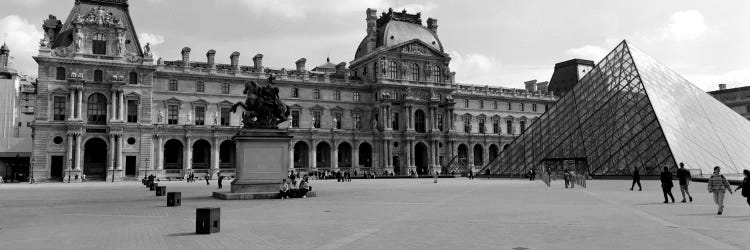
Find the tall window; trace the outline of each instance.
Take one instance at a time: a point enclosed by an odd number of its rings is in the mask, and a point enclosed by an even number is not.
[[[360,93],[358,92],[354,92],[354,102],[360,102]]]
[[[521,121],[519,122],[520,128],[520,132],[523,133],[525,131],[526,127],[526,121]]]
[[[106,55],[107,43],[106,38],[103,34],[99,33],[98,33],[93,36],[92,43],[92,50],[93,54],[102,55]]]
[[[417,110],[415,113],[415,128],[416,132],[423,133],[427,132],[426,131],[425,117],[425,113],[421,110]]]
[[[388,74],[389,78],[394,79],[398,78],[397,69],[397,64],[394,60],[390,60],[388,64]]]
[[[292,127],[295,128],[299,128],[300,116],[300,112],[295,110],[296,111],[291,111],[292,123]]]
[[[493,126],[492,124],[493,130],[492,132],[495,134],[500,134],[499,127],[499,121],[497,120],[493,120]]]
[[[53,105],[53,120],[56,121],[61,121],[65,120],[66,102],[66,97],[62,96],[54,96]]]
[[[56,80],[65,80],[66,78],[66,69],[63,67],[57,67],[56,70]]]
[[[168,87],[169,91],[178,91],[178,81],[176,80],[169,80],[169,85]]]
[[[397,112],[393,112],[392,115],[392,123],[391,125],[393,130],[399,130],[399,113]]]
[[[197,106],[193,109],[195,109],[195,125],[205,125],[205,111],[206,107],[204,106]]]
[[[525,107],[524,103],[520,103],[519,105],[520,109],[520,111],[525,111]]]
[[[196,84],[196,92],[205,92],[205,83],[202,81],[198,81]]]
[[[415,63],[415,64],[412,65],[412,79],[410,79],[414,81],[418,81],[420,80],[419,69],[420,69],[419,65]]]
[[[354,113],[353,116],[354,129],[357,130],[361,129],[361,115],[358,113]]]
[[[95,82],[99,83],[103,81],[103,72],[100,70],[95,70],[94,73],[94,82]]]
[[[221,87],[222,91],[222,94],[229,94],[230,92],[230,87],[229,83],[222,83]]]
[[[478,122],[479,129],[479,133],[484,134],[485,132],[485,119],[479,119]]]
[[[299,89],[297,88],[292,88],[291,91],[291,97],[294,98],[299,98]]]
[[[513,127],[512,120],[506,120],[506,133],[509,134],[513,134]]]
[[[320,128],[321,126],[321,111],[313,111],[313,127],[316,128]]]
[[[493,101],[493,109],[497,110],[498,108],[498,102],[497,101]]]
[[[480,109],[484,109],[484,104],[483,100],[481,100],[479,101],[480,107]]]
[[[320,90],[318,89],[314,89],[313,92],[313,98],[316,99],[320,99]]]
[[[469,108],[469,101],[470,100],[466,99],[465,98],[464,103],[465,108]]]
[[[230,108],[228,107],[222,107],[220,111],[220,120],[221,118],[220,125],[223,126],[229,126],[230,124]]]
[[[168,105],[168,124],[178,124],[178,105]]]
[[[99,93],[91,94],[88,99],[87,110],[88,122],[92,124],[106,124],[107,106],[107,101],[105,96]]]
[[[341,91],[339,90],[335,90],[334,93],[334,99],[337,100],[341,100]]]
[[[132,123],[137,123],[138,121],[138,101],[136,100],[128,100],[127,103],[127,122]]]
[[[467,133],[471,133],[471,117],[469,116],[465,116],[463,117],[464,127],[464,132]]]
[[[512,103],[511,102],[507,102],[507,110],[512,110]]]
[[[442,81],[441,80],[441,74],[440,67],[438,66],[434,66],[432,71],[433,75],[433,81],[438,82]]]
[[[138,84],[138,73],[136,72],[132,72],[130,73],[129,74],[129,84],[134,85]]]
[[[437,116],[437,127],[439,131],[443,131],[443,114],[441,113],[440,112]]]
[[[336,120],[334,125],[336,129],[341,129],[342,127],[342,113],[340,112],[335,112],[334,115],[335,120]]]
[[[532,112],[537,112],[537,104],[533,103],[535,104],[532,104]]]

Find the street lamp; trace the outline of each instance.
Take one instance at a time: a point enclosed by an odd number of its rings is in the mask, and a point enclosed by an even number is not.
[[[111,170],[112,174],[112,178],[111,182],[114,182],[115,176],[115,157],[112,157],[112,168]]]
[[[72,168],[72,159],[69,159],[68,162],[69,162],[68,167],[68,183],[70,183],[70,175]]]

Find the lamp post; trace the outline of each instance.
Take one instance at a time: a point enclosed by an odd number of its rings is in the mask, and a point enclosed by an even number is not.
[[[148,169],[150,167],[149,162],[149,158],[146,158],[146,168]],[[147,170],[144,170],[144,179],[147,178]]]
[[[70,183],[70,173],[72,169],[71,166],[72,168],[72,159],[69,159],[68,162],[69,162],[68,167],[69,167],[68,170],[68,183]]]
[[[32,157],[30,161],[29,167],[31,182],[31,184],[35,184],[35,182],[33,172],[33,168],[35,160],[33,157]]]
[[[116,170],[115,163],[115,157],[112,157],[112,168],[111,173],[112,171],[112,177],[111,182],[114,182],[115,176],[115,168]]]

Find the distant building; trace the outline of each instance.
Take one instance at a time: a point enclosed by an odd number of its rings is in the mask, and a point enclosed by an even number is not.
[[[20,75],[14,67],[9,47],[4,43],[0,48],[0,176],[7,181],[26,181],[29,176],[29,166],[32,149],[32,125],[34,112],[35,98],[35,81],[32,77]]]
[[[573,59],[555,64],[555,68],[549,84],[548,90],[557,96],[562,96],[576,85],[581,78],[594,68],[594,62],[589,60],[579,59]]]
[[[708,92],[708,93],[721,102],[725,104],[730,108],[744,117],[750,120],[750,86],[726,89],[726,84],[719,84],[719,90],[712,91]]]

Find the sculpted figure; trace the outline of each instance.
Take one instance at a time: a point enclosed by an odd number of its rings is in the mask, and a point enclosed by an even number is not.
[[[76,50],[79,51],[83,49],[83,36],[84,36],[81,30],[82,29],[78,29],[76,35]]]
[[[158,114],[158,123],[162,123],[163,122],[164,114],[163,110],[160,110]]]
[[[268,78],[269,85],[263,86],[259,86],[255,81],[246,82],[243,94],[247,95],[245,102],[237,102],[231,107],[230,112],[236,113],[237,107],[241,107],[245,110],[242,120],[245,128],[276,128],[277,125],[287,120],[290,115],[289,107],[280,100],[278,95],[279,90],[275,85],[275,76],[273,75]]]
[[[149,56],[153,55],[151,53],[150,43],[148,43],[144,46],[144,50],[143,52],[145,56]]]

